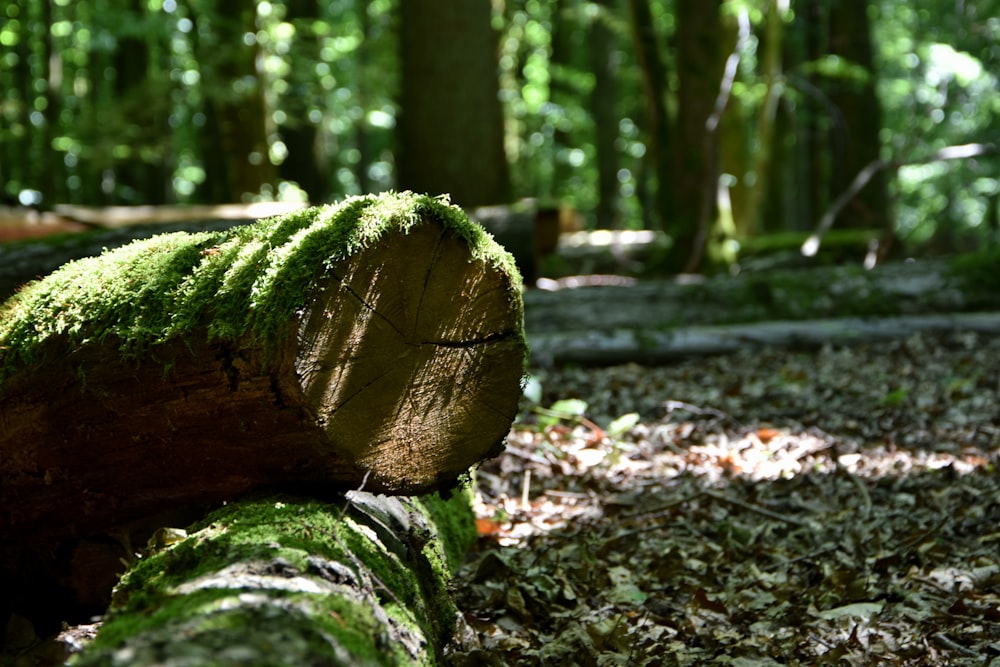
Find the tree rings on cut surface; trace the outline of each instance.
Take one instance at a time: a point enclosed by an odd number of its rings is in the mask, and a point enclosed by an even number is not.
[[[306,401],[340,453],[364,471],[371,471],[373,488],[419,491],[438,480],[454,479],[477,461],[496,453],[516,414],[523,363],[519,300],[512,299],[508,282],[470,259],[466,243],[437,225],[423,225],[405,234],[386,237],[379,244],[333,266],[321,282],[300,323],[295,371]]]

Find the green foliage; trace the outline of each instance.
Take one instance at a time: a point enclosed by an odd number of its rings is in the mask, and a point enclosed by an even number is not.
[[[548,427],[553,426],[561,421],[573,421],[585,414],[588,406],[587,402],[580,399],[561,399],[552,404],[549,408],[536,407],[536,412],[538,412],[538,426],[543,429]]]
[[[877,14],[875,42],[880,46],[879,91],[885,115],[885,144],[893,157],[906,160],[924,157],[945,146],[972,143],[1000,143],[1000,128],[995,121],[1000,111],[1000,92],[995,65],[1000,47],[996,23],[1000,2],[993,0],[961,6],[957,12],[955,4],[941,0],[919,7],[887,1],[876,3]],[[1000,197],[1000,159],[996,156],[902,167],[896,186],[900,197],[897,213],[899,235],[919,245],[938,235],[968,248],[997,242],[996,231],[990,229],[988,218],[989,201]]]
[[[399,67],[395,2],[261,0],[246,5],[187,0],[38,2],[10,0],[0,12],[0,196],[26,204],[69,202],[92,204],[217,201],[220,197],[321,201],[393,187]],[[500,4],[493,20],[499,37],[498,66],[515,196],[566,201],[587,216],[597,208],[600,197],[612,196],[616,220],[625,228],[640,228],[653,218],[645,95],[627,3],[517,0]],[[834,155],[810,155],[817,149],[790,125],[815,121],[818,132],[837,131],[838,111],[819,81],[857,87],[875,78],[883,114],[883,156],[904,161],[924,157],[945,146],[974,142],[1000,144],[1000,89],[997,78],[999,0],[959,3],[937,0],[920,5],[876,0],[868,2],[877,62],[875,73],[824,49],[825,15],[837,10],[834,3],[821,3],[819,24],[792,3],[783,27],[787,50],[806,54],[780,69],[781,111],[776,127],[776,183],[816,163],[828,181],[837,167]],[[915,246],[936,238],[949,248],[997,243],[998,156],[903,167],[892,184],[899,235]],[[723,123],[722,178],[732,196],[732,213],[740,221],[741,189],[768,179],[755,159],[763,150],[757,124],[768,89],[760,51],[771,10],[781,4],[756,0],[723,1],[717,47],[721,54],[740,56]],[[279,176],[256,191],[222,195],[225,168],[210,150],[219,102],[235,102],[263,94],[266,147],[244,159],[277,168]],[[616,192],[599,194],[598,123],[594,101],[596,59],[610,62],[614,77]],[[651,30],[667,71],[666,106],[676,118],[678,87],[674,2],[650,2]],[[787,187],[764,196],[788,229],[811,227],[833,193],[802,193]],[[606,54],[594,54],[593,27],[605,27],[614,41]],[[315,183],[298,182],[303,164],[315,172]],[[748,32],[743,40],[734,39],[741,20]],[[716,231],[732,241],[734,229]]]

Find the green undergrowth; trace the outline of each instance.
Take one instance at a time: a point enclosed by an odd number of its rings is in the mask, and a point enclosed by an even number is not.
[[[330,503],[294,498],[267,497],[227,506],[209,515],[183,540],[134,563],[116,589],[111,613],[94,643],[85,650],[75,665],[112,664],[112,655],[135,646],[147,646],[173,634],[180,643],[188,636],[199,647],[217,642],[212,633],[217,633],[220,650],[236,635],[276,634],[297,645],[285,649],[316,658],[344,651],[349,664],[435,664],[435,647],[453,633],[456,611],[447,588],[451,575],[476,537],[469,490],[465,487],[446,500],[437,495],[387,500],[354,500]],[[414,657],[413,642],[396,645],[386,631],[389,626],[403,628],[404,636],[420,638],[421,657]],[[410,524],[387,531],[388,518],[371,509],[387,503]],[[270,650],[270,640],[262,641],[258,651]],[[170,649],[173,655],[182,655],[186,649]]]
[[[248,337],[265,344],[273,343],[284,325],[304,305],[309,285],[335,263],[377,243],[385,233],[405,233],[424,220],[433,220],[468,243],[474,260],[480,260],[510,276],[512,287],[521,284],[513,259],[485,231],[444,199],[404,192],[354,197],[335,205],[307,209],[218,232],[173,232],[134,242],[101,255],[70,262],[48,276],[26,286],[4,304],[0,313],[0,379],[35,361],[44,342],[53,337],[66,337],[71,346],[114,339],[125,356],[134,356],[154,345],[204,329],[209,340]]]
[[[963,254],[953,258],[950,262],[950,270],[952,275],[960,284],[964,292],[969,298],[970,306],[997,308],[997,296],[1000,292],[1000,246],[990,248],[972,253]]]

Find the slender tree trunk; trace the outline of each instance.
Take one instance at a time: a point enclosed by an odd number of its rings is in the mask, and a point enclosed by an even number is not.
[[[718,175],[718,146],[715,133],[707,129],[707,121],[712,114],[719,94],[724,61],[719,46],[720,35],[719,0],[679,0],[677,4],[677,69],[679,78],[678,109],[672,158],[675,209],[670,231],[674,241],[671,251],[669,265],[679,270],[695,271],[701,264],[705,234],[699,234],[699,229],[705,229],[713,215]]]
[[[277,170],[270,161],[266,129],[267,117],[265,101],[257,64],[259,53],[255,45],[247,46],[243,36],[256,33],[256,5],[233,10],[227,5],[220,5],[213,13],[205,12],[195,18],[197,29],[212,33],[211,39],[197,45],[209,121],[207,137],[220,154],[222,173],[207,172],[206,182],[217,179],[221,184],[211,191],[224,193],[225,201],[241,201],[244,195],[260,193],[263,185],[275,183]],[[212,151],[211,144],[205,150]]]
[[[838,2],[832,4],[829,15],[830,27],[830,52],[862,67],[870,75],[865,82],[833,81],[829,83],[830,98],[843,117],[846,128],[846,141],[842,148],[845,162],[836,170],[830,183],[833,198],[843,192],[859,172],[872,162],[880,158],[881,113],[876,91],[877,74],[875,70],[870,25],[866,2]],[[842,227],[871,227],[889,229],[888,195],[885,172],[879,172],[838,218],[836,224]]]
[[[409,0],[400,4],[402,92],[399,122],[399,162],[398,183],[400,188],[429,194],[450,193],[453,202],[466,207],[504,203],[510,199],[510,178],[503,143],[503,120],[498,93],[497,39],[491,24],[491,5],[483,0]]]
[[[57,159],[52,147],[52,140],[56,135],[60,126],[60,99],[59,90],[62,79],[62,53],[54,46],[54,35],[49,28],[53,22],[53,0],[41,0],[42,14],[41,18],[45,34],[35,52],[40,64],[37,83],[43,86],[42,92],[44,122],[32,130],[35,140],[32,152],[33,158],[31,162],[35,165],[38,189],[44,192],[48,205],[66,197],[65,168],[63,162]]]
[[[670,122],[666,101],[667,93],[667,70],[660,55],[657,36],[654,31],[652,16],[648,0],[629,0],[629,4],[636,60],[640,70],[646,107],[645,119],[648,139],[646,160],[655,173],[655,188],[652,199],[655,207],[650,217],[656,225],[669,232],[668,223],[673,219],[675,208],[671,183],[672,171],[670,161],[672,150]]]
[[[323,203],[330,196],[329,171],[319,151],[317,125],[308,118],[315,84],[311,65],[319,56],[319,47],[317,43],[314,25],[319,19],[320,11],[318,0],[290,0],[287,4],[285,19],[296,27],[295,39],[289,56],[289,90],[281,102],[288,117],[278,130],[289,153],[280,165],[278,171],[282,178],[297,183],[307,194],[312,203]]]
[[[817,73],[811,71],[805,78],[803,84],[806,88],[800,114],[802,129],[802,148],[798,158],[807,175],[800,195],[806,198],[805,215],[798,228],[802,230],[810,228],[838,193],[830,193],[829,188],[832,151],[829,150],[827,140],[833,133],[842,131],[842,122],[838,112],[823,91],[822,81]],[[803,61],[817,62],[826,52],[826,0],[806,0],[802,17],[796,17],[804,34]]]
[[[567,110],[580,99],[575,95],[571,81],[571,72],[577,66],[573,57],[578,51],[575,42],[582,30],[583,24],[580,19],[581,9],[578,2],[566,0],[556,0],[552,3],[551,26],[551,49],[549,59],[550,83],[549,88],[550,100],[556,106]],[[542,184],[538,195],[544,197],[562,197],[570,186],[571,169],[565,156],[573,146],[573,136],[566,123],[556,124],[552,139],[552,177],[551,184]]]
[[[618,96],[616,55],[614,36],[608,25],[612,8],[610,0],[602,0],[597,3],[601,10],[591,23],[589,45],[590,63],[595,81],[589,104],[594,121],[596,133],[595,145],[597,157],[598,199],[596,213],[597,228],[617,228],[618,171],[619,163],[616,142],[618,138],[618,115],[616,105]]]
[[[751,236],[760,230],[770,182],[773,178],[775,148],[774,143],[778,106],[785,84],[782,68],[782,59],[784,31],[784,14],[777,0],[768,0],[760,60],[761,74],[765,82],[766,94],[758,109],[756,129],[753,136],[756,146],[752,175],[754,180],[749,187],[745,221],[741,231],[744,236]]]
[[[720,181],[716,192],[718,223],[717,234],[710,241],[709,251],[718,252],[718,257],[726,259],[723,246],[717,244],[730,239],[737,239],[741,236],[740,227],[746,215],[747,188],[744,182],[751,167],[751,159],[748,135],[749,121],[739,104],[727,104],[727,108],[715,110],[719,113],[717,133],[719,173],[728,175],[725,181]],[[727,59],[726,64],[727,85],[731,88],[737,78],[741,58],[751,34],[750,14],[744,9],[734,15],[726,13],[720,17]]]
[[[24,23],[18,33],[19,41],[9,48],[15,57],[13,66],[0,69],[0,86],[4,90],[0,95],[7,107],[0,116],[2,123],[3,140],[0,144],[0,191],[4,204],[16,203],[20,189],[32,182],[29,170],[32,165],[30,139],[27,129],[30,125],[29,117],[34,95],[32,84],[33,80],[30,67],[30,32]],[[27,0],[22,0],[12,5],[18,7],[18,15],[27,15]]]
[[[125,204],[147,204],[158,205],[166,203],[166,185],[169,181],[162,156],[152,160],[143,154],[144,145],[159,142],[160,137],[169,136],[169,128],[157,109],[168,107],[157,99],[151,100],[149,96],[164,92],[157,89],[151,71],[149,41],[137,35],[129,35],[118,40],[118,47],[114,57],[115,79],[113,88],[118,106],[128,110],[128,116],[123,119],[134,140],[126,157],[116,161],[114,172],[116,201]],[[129,0],[126,16],[137,23],[147,19],[145,5],[141,0]]]
[[[368,89],[372,82],[366,80],[366,74],[371,67],[372,25],[369,2],[362,2],[358,8],[360,27],[362,42],[357,51],[357,67],[361,74],[358,80],[358,95],[359,103],[363,109],[367,107]],[[355,167],[355,177],[359,188],[362,193],[372,192],[372,180],[369,175],[369,170],[375,157],[373,153],[370,126],[366,119],[363,115],[354,125],[355,143],[359,157]]]

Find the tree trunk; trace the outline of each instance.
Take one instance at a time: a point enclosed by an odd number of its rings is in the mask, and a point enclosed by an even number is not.
[[[456,208],[424,196],[392,195],[353,198],[335,207],[311,209],[223,232],[165,234],[69,265],[21,291],[4,309],[0,329],[0,541],[87,534],[184,505],[225,501],[262,486],[325,491],[361,486],[375,492],[416,493],[449,486],[472,465],[497,453],[516,413],[525,351],[519,283],[511,258]]]
[[[589,33],[590,43],[590,68],[594,75],[594,87],[588,103],[594,121],[596,135],[595,148],[596,154],[598,199],[595,214],[597,228],[614,228],[619,226],[617,211],[619,184],[618,178],[619,164],[619,152],[616,146],[619,134],[616,104],[618,99],[617,72],[618,67],[615,36],[608,24],[613,20],[611,16],[612,8],[608,0],[602,0],[595,4],[601,9],[591,21]]]
[[[492,27],[490,4],[479,0],[415,0],[400,4],[402,85],[399,124],[399,187],[419,192],[448,192],[457,204],[468,207],[506,203],[510,200],[510,179],[503,143],[503,120],[498,93],[497,39]]]
[[[629,363],[648,364],[662,364],[691,358],[695,356],[727,354],[770,347],[810,349],[826,346],[842,346],[891,339],[899,339],[923,332],[978,332],[992,334],[1000,333],[1000,313],[960,313],[952,315],[901,316],[878,319],[847,318],[798,321],[775,321],[758,323],[692,327],[670,331],[655,330],[644,328],[629,330],[598,330],[565,334],[549,334],[531,337],[531,344],[536,363],[547,365],[565,365],[603,366]]]
[[[549,100],[564,112],[579,102],[579,96],[571,73],[580,68],[578,62],[581,51],[582,12],[577,3],[566,0],[555,0],[551,5],[550,51],[549,56]],[[555,123],[552,132],[551,181],[543,177],[535,187],[534,196],[542,197],[565,198],[572,189],[572,170],[567,157],[571,148],[576,148],[574,134],[569,123]],[[523,78],[517,85],[524,86]],[[539,168],[527,166],[537,172]],[[521,58],[527,58],[527,54],[521,54]],[[542,160],[551,159],[543,156]]]
[[[204,519],[198,532],[137,562],[118,585],[112,610],[93,644],[85,648],[74,664],[85,666],[110,665],[238,664],[335,665],[441,665],[443,647],[455,630],[456,611],[447,589],[450,574],[476,536],[468,493],[458,493],[446,502],[435,496],[420,499],[390,498],[352,492],[345,504],[334,505],[284,498],[268,498],[227,507]]]
[[[754,154],[753,168],[754,180],[747,193],[746,218],[740,231],[744,236],[752,236],[761,231],[766,199],[769,192],[769,185],[774,176],[775,131],[779,101],[783,94],[785,79],[782,69],[782,57],[785,22],[784,15],[789,10],[776,0],[769,0],[767,4],[760,62],[761,75],[766,85],[766,94],[757,111],[755,139],[757,148]]]
[[[834,197],[844,190],[867,165],[880,158],[881,111],[876,92],[877,74],[875,70],[870,21],[866,3],[841,2],[832,5],[829,12],[830,52],[850,63],[860,65],[869,75],[865,81],[833,80],[826,82],[830,98],[843,120],[846,136],[834,154],[843,156],[835,166],[829,183]],[[886,174],[878,173],[838,219],[836,224],[840,227],[884,228],[891,231]]]
[[[673,190],[670,184],[672,172],[670,162],[672,152],[670,124],[666,101],[668,81],[666,66],[661,58],[651,10],[648,0],[629,0],[630,15],[636,59],[641,73],[645,101],[647,130],[649,143],[645,163],[651,166],[655,175],[655,191],[652,199],[655,209],[650,217],[656,226],[666,231],[667,222],[672,220],[674,212]]]
[[[114,187],[111,201],[129,204],[161,205],[165,203],[171,175],[164,163],[164,156],[174,152],[170,147],[159,143],[170,136],[169,107],[163,100],[169,100],[173,91],[161,81],[162,74],[151,67],[150,37],[143,35],[127,35],[117,39],[117,48],[112,59],[115,75],[113,90],[117,112],[121,114],[121,125],[116,128],[119,137],[127,140],[129,152],[115,161],[113,172]],[[129,0],[124,17],[137,23],[148,20],[142,0]],[[155,146],[157,158],[150,159]]]
[[[315,26],[319,23],[320,11],[318,0],[292,0],[286,4],[285,20],[293,24],[296,30],[289,57],[288,89],[281,102],[287,114],[287,120],[279,126],[278,130],[289,153],[277,170],[283,179],[297,183],[307,194],[310,201],[316,203],[327,201],[331,188],[329,169],[318,147],[318,124],[309,118],[311,108],[319,105],[315,99],[315,74],[311,66],[319,56],[320,46]]]
[[[267,111],[258,63],[258,46],[245,44],[245,36],[256,34],[256,5],[221,4],[216,7],[205,7],[205,11],[195,16],[196,55],[201,66],[202,91],[205,96],[206,127],[204,152],[207,176],[204,187],[210,198],[215,197],[225,201],[242,201],[245,194],[258,194],[265,184],[274,184],[278,170],[270,161],[267,134]]]
[[[926,260],[914,263],[887,264],[866,272],[857,265],[780,270],[731,277],[721,275],[701,282],[647,281],[630,284],[606,284],[553,291],[533,290],[525,294],[525,324],[534,364],[570,364],[658,363],[699,354],[717,354],[753,346],[838,345],[931,330],[960,330],[997,331],[1000,327],[1000,293],[990,287],[996,264],[996,253],[963,256],[950,261]],[[556,285],[573,285],[568,279]]]
[[[701,265],[707,228],[714,215],[718,176],[718,146],[714,132],[708,131],[707,122],[712,114],[719,94],[723,70],[723,60],[720,45],[720,2],[716,0],[683,0],[677,3],[677,69],[679,81],[674,149],[672,160],[674,174],[669,186],[674,188],[675,211],[670,231],[674,242],[671,248],[668,261],[670,268],[690,273],[697,272]]]

